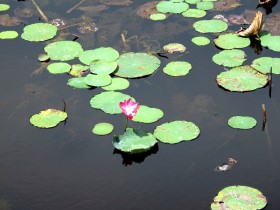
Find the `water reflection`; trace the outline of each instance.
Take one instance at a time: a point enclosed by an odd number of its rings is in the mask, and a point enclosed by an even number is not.
[[[155,154],[157,153],[159,149],[158,144],[155,144],[150,150],[144,153],[134,154],[125,153],[119,150],[115,149],[113,152],[113,154],[120,154],[122,156],[123,160],[122,164],[126,166],[134,164],[132,163],[134,162],[139,164],[143,162],[144,162],[145,158],[153,154]]]

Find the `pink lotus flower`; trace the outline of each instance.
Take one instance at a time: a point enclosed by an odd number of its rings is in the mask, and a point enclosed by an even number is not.
[[[133,102],[130,97],[128,100],[124,100],[123,102],[120,102],[119,106],[120,106],[122,113],[124,113],[130,121],[135,116],[137,112],[140,107],[138,104],[138,102]]]

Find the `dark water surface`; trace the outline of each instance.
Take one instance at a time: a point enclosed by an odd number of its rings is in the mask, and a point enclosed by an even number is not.
[[[219,88],[215,81],[216,76],[225,69],[213,63],[212,56],[220,51],[212,43],[205,47],[198,47],[191,43],[191,38],[201,35],[191,27],[194,20],[186,19],[177,14],[161,22],[155,22],[138,17],[135,12],[136,8],[148,1],[136,1],[126,6],[110,6],[107,10],[94,14],[88,14],[100,29],[95,34],[81,35],[78,40],[83,46],[85,50],[105,46],[113,47],[120,52],[124,51],[120,37],[121,33],[127,33],[126,37],[130,40],[130,50],[136,52],[146,52],[150,50],[161,50],[164,45],[173,42],[178,42],[187,46],[187,53],[170,54],[168,59],[160,58],[162,63],[156,74],[145,78],[131,80],[129,89],[122,91],[136,98],[139,103],[162,109],[166,115],[153,125],[129,122],[131,126],[152,132],[157,125],[174,120],[185,120],[194,122],[201,130],[201,135],[195,141],[169,145],[161,143],[151,152],[145,156],[127,156],[114,152],[112,137],[123,132],[125,121],[124,115],[109,115],[90,107],[89,102],[92,97],[102,91],[99,87],[92,90],[76,90],[66,85],[69,75],[51,75],[45,70],[37,74],[33,72],[41,66],[36,57],[43,52],[43,48],[47,43],[31,43],[18,38],[14,40],[0,40],[0,61],[1,65],[0,90],[0,209],[31,210],[91,209],[102,210],[158,210],[208,209],[213,198],[222,188],[232,185],[244,185],[256,188],[263,192],[268,201],[267,209],[280,209],[280,170],[279,166],[280,158],[279,124],[280,120],[280,76],[273,76],[272,98],[269,98],[269,87],[246,93],[232,93]],[[66,110],[69,116],[66,125],[62,123],[54,129],[38,129],[29,123],[30,116],[46,108],[64,109],[62,99],[67,103]],[[79,21],[84,12],[76,10],[69,14],[65,12],[79,1],[73,0],[36,0],[50,19],[58,17],[75,22]],[[181,60],[190,62],[193,67],[188,76],[176,78],[165,75],[161,70],[169,61]],[[231,129],[227,124],[228,118],[234,115],[247,115],[255,117],[259,123],[254,129],[244,131]],[[104,121],[112,123],[115,127],[112,134],[102,137],[91,134],[94,124]],[[279,57],[279,54],[264,48],[260,55],[255,54],[250,47],[244,49],[247,55],[245,64],[249,64],[256,58],[262,56]],[[230,171],[223,173],[215,172],[213,168],[226,161],[230,157],[235,157],[238,162]],[[13,10],[19,7],[33,7],[31,1],[6,1],[0,2],[11,4],[11,9],[5,13],[13,16]],[[242,1],[243,6],[227,13],[239,14],[246,9],[255,10],[258,1]],[[262,132],[262,104],[266,105],[268,118],[266,129]],[[15,30],[22,34],[23,25],[11,27],[0,26],[0,31]],[[32,18],[22,18],[27,25],[39,21],[36,12]],[[69,40],[73,39],[72,33],[79,34],[75,27],[71,27],[65,39]],[[220,12],[209,12],[207,17],[211,18]],[[274,13],[279,12],[279,4],[273,9]],[[216,35],[208,34],[206,36],[213,40]],[[93,4],[98,4],[98,1],[87,1]],[[233,31],[239,27],[232,27]]]

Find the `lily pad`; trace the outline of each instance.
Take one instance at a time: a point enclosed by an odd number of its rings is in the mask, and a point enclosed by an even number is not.
[[[192,67],[190,63],[182,61],[174,61],[169,63],[163,68],[163,72],[171,76],[184,76],[188,74]]]
[[[8,4],[0,4],[0,12],[8,10],[10,7]]]
[[[104,122],[102,123],[97,123],[92,130],[93,133],[97,135],[106,135],[110,134],[113,130],[114,126],[113,125],[109,123]]]
[[[38,59],[40,62],[44,62],[49,60],[50,58],[48,54],[39,54]]]
[[[189,6],[188,4],[184,2],[178,3],[170,1],[162,1],[158,3],[156,7],[159,12],[166,13],[173,13],[177,14],[181,13],[185,11],[189,8]]]
[[[208,10],[213,9],[214,6],[213,2],[209,1],[201,1],[203,2],[198,2],[197,5],[197,9],[204,10]]]
[[[117,60],[119,57],[119,52],[114,49],[110,47],[103,47],[92,50],[87,50],[82,53],[79,57],[79,60],[83,63],[87,65],[90,65],[91,62],[95,60],[100,60],[108,62],[112,62]]]
[[[77,89],[88,89],[92,87],[88,85],[87,85],[84,80],[86,78],[84,77],[79,77],[75,78],[70,78],[68,81],[67,85]]]
[[[228,121],[228,125],[233,128],[240,129],[250,129],[256,126],[257,122],[253,117],[247,116],[235,116],[231,117]]]
[[[60,122],[64,121],[67,117],[67,113],[63,111],[55,109],[47,109],[42,111],[38,114],[33,115],[30,119],[30,123],[35,126],[41,128],[51,128],[57,126]]]
[[[116,61],[109,62],[101,60],[95,60],[90,63],[90,71],[95,74],[110,74],[114,72],[117,68],[117,64],[118,65]]]
[[[44,49],[46,53],[47,52],[51,59],[54,60],[66,61],[71,60],[77,57],[83,52],[83,48],[82,47],[78,42],[70,41],[59,41],[48,44]]]
[[[135,101],[135,99],[128,95],[124,94],[120,92],[110,91],[106,91],[94,96],[90,101],[90,104],[93,108],[100,109],[106,113],[111,114],[117,114],[121,113],[121,109],[119,105],[119,103],[129,99],[130,98],[132,98],[133,101]]]
[[[22,39],[33,42],[45,41],[50,39],[54,37],[56,35],[57,31],[57,27],[51,24],[47,23],[36,23],[34,24],[28,25],[24,27],[24,31],[21,36]]]
[[[154,14],[153,13],[150,17],[151,20],[156,20],[154,21],[159,20],[163,20],[167,18],[168,17],[164,14],[158,13]]]
[[[68,73],[71,75],[77,77],[81,77],[85,71],[86,71],[90,68],[87,66],[86,66],[79,64],[73,64],[70,72]]]
[[[272,68],[272,73],[275,74],[280,74],[280,58],[265,57],[261,57],[256,59],[252,62],[251,66],[261,72],[265,74],[270,73],[270,68]]]
[[[49,72],[53,74],[57,74],[68,73],[70,71],[71,67],[72,66],[67,63],[63,62],[56,62],[58,63],[53,63],[49,65],[48,66],[47,68]]]
[[[164,114],[161,110],[157,108],[153,108],[143,105],[141,105],[137,112],[138,113],[134,116],[133,121],[137,122],[146,123],[152,123],[157,121],[161,118],[162,118]]]
[[[246,56],[244,51],[235,49],[231,49],[233,50],[224,50],[213,56],[212,59],[216,64],[221,65],[228,67],[234,67],[242,65],[245,60],[246,60],[245,57]]]
[[[267,205],[267,201],[265,196],[258,190],[252,187],[236,185],[237,186],[230,186],[223,189],[222,189],[214,199],[212,204],[211,205],[211,209],[214,210],[227,209],[246,210],[248,209],[253,210],[262,209]]]
[[[192,40],[193,43],[199,46],[204,46],[209,44],[210,42],[210,40],[206,37],[198,36],[200,37],[194,37]]]
[[[156,127],[154,131],[154,136],[160,141],[164,143],[174,144],[178,143],[182,141],[189,141],[194,139],[197,138],[200,133],[199,129],[194,123],[185,121],[172,121],[174,122],[165,123],[161,125]]]
[[[218,38],[214,39],[214,44],[220,48],[225,49],[244,48],[250,45],[250,40],[249,38],[241,37],[236,34],[231,34],[232,33],[228,34],[224,34],[219,36]]]
[[[134,78],[146,76],[152,74],[160,65],[160,60],[156,57],[152,55],[150,55],[146,53],[137,53],[129,52],[131,53],[126,53],[120,56],[117,62],[119,67],[115,74],[116,75],[120,77],[129,78]]]
[[[96,75],[92,74],[88,74],[85,78],[85,80],[84,80],[86,84],[92,86],[96,87],[100,87],[105,86],[111,84],[112,78],[111,79],[110,75],[106,74],[102,74]]]
[[[222,32],[226,30],[227,30],[228,26],[224,21],[220,20],[201,20],[194,23],[193,26],[195,29],[197,31],[201,33],[217,33]]]
[[[271,50],[275,51],[276,52],[280,52],[280,36],[265,35],[260,37],[261,43],[262,46],[267,47]]]
[[[131,128],[127,128],[124,134],[119,136],[114,136],[113,140],[113,144],[115,148],[124,152],[133,154],[138,153],[142,153],[147,151],[151,149],[157,142],[156,138],[150,133],[148,133],[144,131]]]
[[[111,84],[107,85],[108,86],[104,86],[101,88],[108,91],[123,90],[128,88],[130,84],[128,80],[124,78],[112,78],[112,80]]]
[[[201,1],[199,0],[185,0],[185,2],[187,2],[189,4],[196,4]]]
[[[18,33],[15,31],[2,31],[4,32],[0,32],[0,39],[13,39],[17,37],[18,37]]]
[[[253,68],[250,66],[241,66],[233,68],[231,70],[224,72],[220,73],[217,77],[217,83],[224,88],[231,91],[241,92],[252,91],[263,87],[267,84],[268,80],[268,76],[257,71]]]
[[[189,9],[181,14],[185,17],[196,18],[200,18],[205,16],[206,14],[207,13],[203,10],[199,9]]]
[[[186,49],[187,48],[183,45],[179,43],[171,43],[166,45],[162,48],[169,53],[180,52],[184,52]]]

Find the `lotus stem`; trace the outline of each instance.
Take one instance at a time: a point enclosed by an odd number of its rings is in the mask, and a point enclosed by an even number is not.
[[[265,104],[262,104],[263,119],[263,123],[262,130],[264,130],[266,125],[267,119],[266,108]]]
[[[269,96],[271,99],[272,91],[272,67],[270,67],[270,72],[268,77],[269,85]]]
[[[74,10],[79,6],[85,2],[86,1],[88,0],[81,0],[81,1],[68,10],[67,9],[67,13],[70,13]]]
[[[128,123],[128,117],[126,117],[125,130],[127,129]]]
[[[45,22],[48,22],[48,19],[38,5],[35,1],[36,0],[31,0],[35,7],[38,12],[42,18]]]

